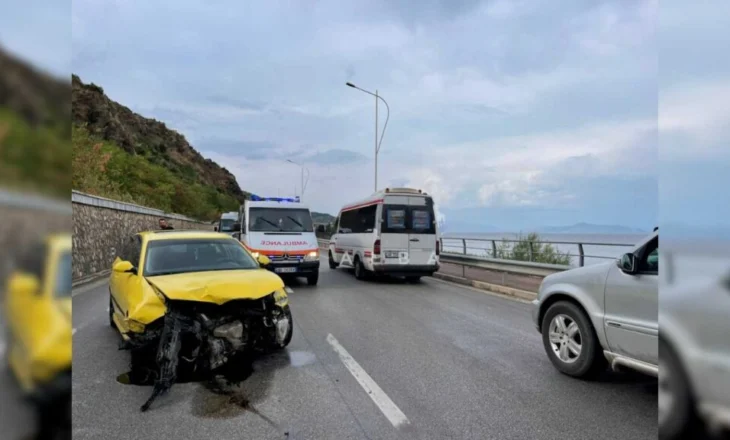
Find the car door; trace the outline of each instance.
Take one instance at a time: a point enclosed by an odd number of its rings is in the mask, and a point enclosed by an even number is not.
[[[436,222],[434,217],[433,202],[431,198],[427,197],[409,197],[408,227],[409,231],[408,238],[409,263],[419,266],[436,264]]]
[[[110,288],[112,299],[112,304],[116,312],[122,317],[127,317],[129,309],[129,298],[134,289],[140,289],[141,278],[137,275],[133,273],[119,273],[112,271],[110,282]],[[139,271],[139,266],[142,247],[141,237],[138,235],[134,235],[127,240],[115,262],[121,260],[131,262]]]
[[[382,206],[380,238],[381,240],[381,252],[386,264],[390,265],[399,264],[407,264],[410,262],[409,245],[409,227],[408,223],[409,197],[405,196],[391,196],[386,198]]]
[[[634,274],[626,273],[616,265],[610,267],[605,286],[605,313],[604,324],[608,344],[612,352],[645,362],[658,365],[658,235],[656,235],[634,253],[637,263],[637,270]]]

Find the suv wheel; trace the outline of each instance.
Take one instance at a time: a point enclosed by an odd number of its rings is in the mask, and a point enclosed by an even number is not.
[[[693,402],[687,378],[674,351],[665,341],[660,339],[659,344],[659,367],[658,390],[659,439],[674,440],[684,438],[692,426],[695,425],[696,419],[693,409]]]
[[[337,268],[337,264],[333,257],[332,252],[333,251],[329,251],[329,268],[331,269],[335,269]]]
[[[569,302],[562,301],[552,305],[545,314],[542,323],[542,337],[545,350],[552,363],[560,372],[573,377],[585,377],[596,373],[606,366],[606,361],[594,329],[586,314],[576,305]]]

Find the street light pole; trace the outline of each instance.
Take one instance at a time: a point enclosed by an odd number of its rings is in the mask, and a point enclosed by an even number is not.
[[[293,164],[297,165],[301,167],[301,175],[300,179],[301,185],[301,190],[300,199],[304,200],[303,199],[303,195],[306,187],[306,183],[308,183],[309,177],[309,172],[308,168],[306,171],[307,175],[307,181],[305,184],[304,172],[305,174],[305,168],[303,165],[293,161],[289,159],[286,160],[286,161]],[[296,190],[295,192],[295,197],[296,195]]]
[[[377,193],[378,187],[377,180],[378,182],[378,154],[382,145],[382,141],[389,119],[389,107],[386,101],[379,95],[377,89],[375,93],[365,90],[347,81],[346,85],[348,86],[369,94],[375,97],[375,168],[374,172],[375,176],[375,190]],[[379,141],[378,138],[378,102],[380,99],[386,105],[387,113],[386,120]]]

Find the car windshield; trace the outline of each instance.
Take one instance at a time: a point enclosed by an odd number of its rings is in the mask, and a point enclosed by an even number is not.
[[[249,231],[260,232],[313,232],[313,225],[310,212],[306,209],[274,208],[251,208],[249,211]]]
[[[147,246],[143,276],[152,276],[196,272],[230,270],[243,270],[259,268],[258,262],[249,254],[237,240],[233,239],[173,239],[151,241]]]
[[[72,290],[72,255],[70,251],[67,251],[60,254],[58,264],[56,269],[54,293],[54,296],[64,298],[70,298]]]
[[[234,228],[233,227],[236,221],[233,219],[221,219],[220,222],[220,229],[218,229],[222,232],[234,232]]]

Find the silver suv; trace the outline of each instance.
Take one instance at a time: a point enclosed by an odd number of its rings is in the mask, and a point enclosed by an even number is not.
[[[532,312],[533,320],[542,337],[544,347],[551,362],[562,373],[576,377],[584,377],[603,371],[608,364],[614,369],[629,368],[658,378],[659,437],[663,439],[686,438],[699,420],[704,420],[711,429],[721,432],[730,428],[730,343],[728,313],[730,309],[730,275],[719,280],[701,281],[697,278],[673,285],[663,284],[661,305],[659,309],[659,271],[658,232],[656,231],[617,261],[569,270],[546,277],[541,286]],[[661,336],[658,329],[660,318],[662,323]]]

